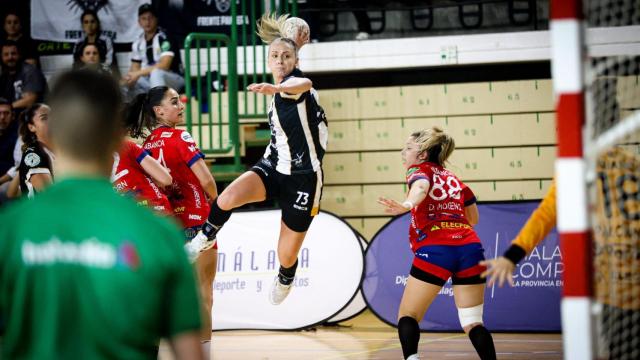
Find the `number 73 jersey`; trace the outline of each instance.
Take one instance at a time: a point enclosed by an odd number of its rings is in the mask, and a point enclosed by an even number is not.
[[[465,207],[475,203],[476,199],[470,188],[463,183],[450,171],[434,163],[426,162],[408,168],[406,178],[409,188],[416,181],[422,179],[429,181],[429,186],[426,198],[411,210],[410,241],[413,250],[425,245],[462,245],[479,242],[480,240],[465,216]]]

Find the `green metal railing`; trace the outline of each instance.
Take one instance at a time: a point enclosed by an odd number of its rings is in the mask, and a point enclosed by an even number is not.
[[[239,6],[240,13],[245,15],[253,21],[244,21],[239,26],[237,22],[238,9],[235,1],[231,1],[231,31],[229,36],[222,34],[190,33],[184,41],[185,57],[185,89],[188,100],[186,106],[188,131],[202,141],[203,135],[208,135],[208,142],[198,144],[205,154],[223,154],[233,151],[235,169],[241,168],[240,159],[239,126],[240,119],[267,119],[267,97],[245,90],[250,83],[271,81],[271,75],[266,72],[267,47],[263,45],[257,36],[253,20],[259,18],[266,10],[265,2],[269,1],[269,11],[275,10],[278,14],[286,13],[297,16],[297,0],[280,1],[277,5],[275,0],[257,1],[241,0]],[[221,57],[226,47],[227,54],[226,94],[220,91],[221,85],[212,93],[213,72],[219,85],[223,83]],[[241,80],[237,73],[238,39],[241,35],[242,52],[243,58]],[[193,105],[190,99],[195,96],[197,103],[197,119],[193,119]],[[228,113],[224,113],[222,105],[224,95],[228,97]],[[195,50],[195,62],[196,74],[192,73],[193,60],[191,50]],[[228,125],[228,142],[224,142],[224,125]],[[257,60],[261,52],[264,63],[260,70]],[[254,56],[253,67],[249,66],[247,60],[250,55]],[[195,90],[190,82],[193,77],[197,78]],[[202,85],[201,77],[206,77],[206,87]],[[203,104],[208,104],[208,110],[203,112]],[[243,99],[243,106],[238,106],[239,99]],[[252,109],[248,106],[251,101],[254,105]],[[217,131],[217,142],[213,139]],[[213,99],[215,95],[216,110]],[[201,53],[206,49],[206,55]],[[238,90],[238,84],[243,87]],[[224,118],[229,119],[225,124]]]
[[[217,83],[222,84],[222,68],[221,63],[222,49],[236,49],[233,39],[223,34],[192,33],[187,36],[184,43],[185,55],[185,84],[187,99],[186,109],[187,115],[187,130],[202,141],[199,145],[205,154],[214,154],[227,153],[233,150],[234,154],[234,163],[240,164],[239,130],[238,122],[237,89],[237,81],[231,80],[237,78],[237,70],[236,51],[227,51],[228,90],[226,94],[228,98],[228,122],[225,124],[222,103],[223,92],[212,93],[212,74],[215,70]],[[198,118],[194,122],[191,98],[194,94],[191,83],[192,75],[197,76],[195,97],[198,105],[197,110]],[[191,53],[194,43],[196,52],[196,74],[192,74],[191,70],[192,58]],[[229,130],[227,144],[225,144],[223,126],[227,125]],[[206,73],[206,92],[203,93],[201,77]],[[216,61],[214,65],[211,60],[213,47],[215,49]],[[206,49],[206,63],[203,64],[202,53],[201,49]],[[203,104],[208,104],[208,116],[204,116]],[[212,97],[217,96],[217,109],[213,108],[214,102]],[[203,135],[208,135],[207,143],[202,143]],[[217,141],[214,140],[217,131]],[[214,120],[214,113],[218,115]],[[206,46],[202,46],[204,42]]]

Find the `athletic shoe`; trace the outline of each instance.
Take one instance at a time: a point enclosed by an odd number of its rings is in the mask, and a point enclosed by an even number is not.
[[[360,32],[355,36],[355,40],[359,41],[364,40],[368,40],[370,36],[367,32]]]
[[[406,360],[418,360],[420,359],[418,355],[419,354],[412,354],[414,355],[410,355],[409,358],[408,356]]]
[[[278,276],[276,276],[269,295],[269,300],[272,305],[278,305],[283,302],[290,292],[292,287],[292,283],[288,285],[285,285],[280,282]]]
[[[184,245],[186,251],[190,261],[195,262],[202,252],[206,251],[213,247],[216,243],[216,238],[210,239],[200,230],[195,237],[190,241]]]

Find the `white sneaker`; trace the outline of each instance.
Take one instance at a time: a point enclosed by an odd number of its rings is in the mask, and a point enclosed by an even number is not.
[[[364,40],[365,40],[369,39],[370,35],[366,32],[360,32],[355,36],[355,40],[359,41]]]
[[[206,251],[213,247],[216,243],[216,238],[212,239],[213,240],[208,239],[206,235],[200,230],[194,238],[190,241],[184,245],[187,254],[191,263],[195,262],[202,252]]]
[[[290,285],[285,285],[280,282],[278,276],[276,276],[269,295],[269,300],[272,305],[278,305],[284,301],[290,292],[292,287],[293,281]]]
[[[410,355],[409,358],[408,356],[406,360],[418,360],[420,359],[418,355],[419,354],[412,354],[414,355]]]

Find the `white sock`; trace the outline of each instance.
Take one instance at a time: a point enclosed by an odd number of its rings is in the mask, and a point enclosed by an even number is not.
[[[211,341],[209,340],[204,340],[206,341],[201,341],[201,344],[205,360],[206,359],[210,359],[210,355]]]

